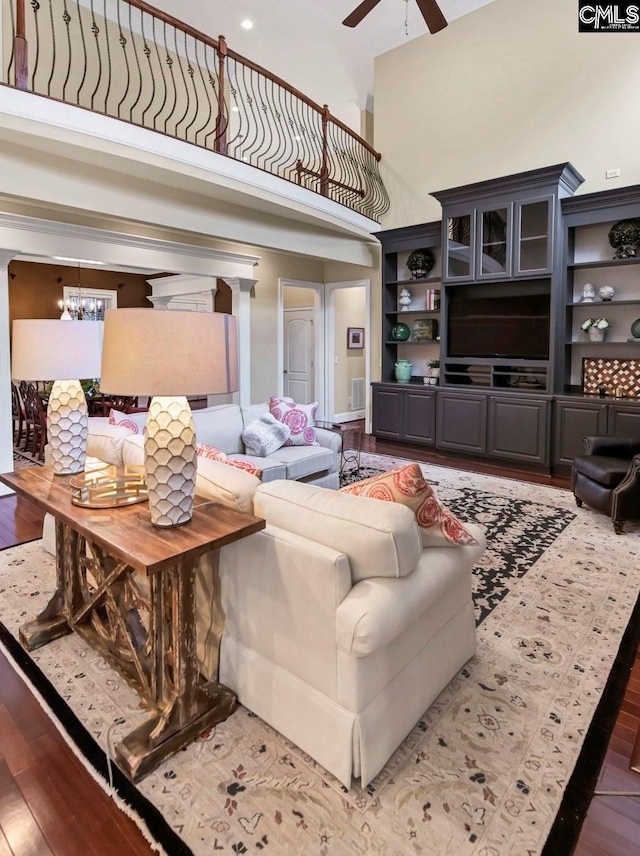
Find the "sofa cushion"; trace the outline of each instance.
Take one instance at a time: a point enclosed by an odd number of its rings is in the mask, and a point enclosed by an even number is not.
[[[125,439],[122,445],[122,462],[125,465],[144,465],[145,460],[144,449],[144,437],[140,435],[128,435]]]
[[[134,436],[128,427],[109,424],[107,420],[99,420],[89,419],[89,429],[87,441],[87,454],[109,464],[119,466],[123,464],[123,443],[128,438]]]
[[[224,462],[220,462],[204,458],[198,460],[196,483],[196,493],[209,499],[219,502],[224,505],[246,513],[253,513],[253,499],[256,489],[262,484],[258,478],[245,471]]]
[[[193,419],[196,432],[197,442],[218,447],[227,454],[242,453],[244,450],[241,438],[243,423],[240,408],[236,405],[221,405],[193,411]]]
[[[258,457],[265,457],[280,448],[290,436],[290,431],[289,427],[280,422],[269,413],[265,413],[246,427],[242,433],[242,440],[245,446],[246,452],[250,455]]]
[[[414,571],[409,575],[398,580],[370,579],[359,582],[341,603],[336,611],[336,642],[341,651],[351,656],[364,657],[383,647],[399,636],[424,613],[435,605],[439,604],[437,620],[433,627],[433,635],[471,600],[471,566],[484,552],[486,545],[483,531],[478,525],[469,524],[469,529],[477,543],[454,551],[443,547],[436,547],[424,550]]]
[[[271,524],[338,550],[348,556],[353,582],[377,576],[402,577],[412,572],[420,557],[422,550],[418,528],[412,511],[404,506],[381,502],[367,498],[350,496],[296,481],[278,481],[261,485],[254,495],[254,513],[263,517]],[[302,448],[290,447],[286,452],[302,452]]]
[[[335,462],[335,457],[332,451],[319,446],[285,446],[268,455],[268,460],[280,461],[286,468],[286,478],[296,480],[302,479],[320,472],[331,470]]]
[[[411,508],[415,514],[420,531],[423,547],[442,546],[462,546],[474,544],[475,540],[459,519],[440,502],[430,484],[426,480],[418,463],[411,463],[343,488],[340,492],[360,496],[366,496],[380,500],[399,503]]]
[[[315,424],[315,418],[319,403],[316,401],[309,404],[296,404],[292,399],[271,397],[269,402],[270,412],[278,420],[290,428],[290,436],[286,442],[285,446],[311,446],[318,445],[317,436],[314,428]]]
[[[247,455],[233,455],[228,457],[228,462],[235,461],[246,463],[262,471],[262,482],[267,482],[287,478],[286,467],[285,465],[269,456],[264,458]]]

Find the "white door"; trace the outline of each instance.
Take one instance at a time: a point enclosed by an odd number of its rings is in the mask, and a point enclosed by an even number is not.
[[[314,333],[313,309],[284,309],[284,381],[283,385],[284,395],[292,398],[298,403],[306,404],[314,401]]]

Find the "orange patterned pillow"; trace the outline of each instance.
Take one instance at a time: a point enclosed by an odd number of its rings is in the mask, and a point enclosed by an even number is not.
[[[226,458],[223,463],[245,471],[259,479],[262,480],[263,471],[257,467],[256,467],[247,461]]]
[[[227,455],[220,449],[212,445],[197,443],[197,454],[199,457],[203,457],[220,462],[227,462]]]
[[[410,464],[362,481],[341,489],[343,493],[373,498],[402,504],[414,511],[421,535],[423,547],[438,546],[455,546],[477,545],[477,541],[467,530],[459,519],[438,500],[432,488],[425,479],[418,463]]]

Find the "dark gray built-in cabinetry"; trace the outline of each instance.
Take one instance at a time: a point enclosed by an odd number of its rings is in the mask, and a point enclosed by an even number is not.
[[[379,233],[383,249],[383,342],[382,383],[373,385],[373,433],[381,438],[430,447],[447,453],[485,458],[544,469],[567,468],[580,450],[583,437],[591,434],[640,437],[640,398],[618,400],[604,378],[600,396],[582,394],[582,358],[592,355],[640,359],[640,344],[628,341],[630,321],[640,316],[640,256],[615,261],[607,234],[616,220],[640,216],[640,186],[573,197],[583,178],[569,163],[560,165],[435,193],[443,208],[443,221]],[[439,290],[439,353],[435,342],[427,355],[439,357],[441,366],[439,387],[423,387],[423,371],[416,360],[411,384],[395,383],[394,362],[422,352],[418,343],[395,344],[389,335],[398,318],[409,323],[412,315],[399,311],[398,290],[405,285],[417,292],[434,284]],[[437,260],[433,271],[425,282],[406,281],[401,272],[409,251],[430,246]],[[611,324],[604,342],[591,342],[581,328],[586,317],[607,317]],[[615,286],[614,300],[584,303],[581,292],[586,282]]]

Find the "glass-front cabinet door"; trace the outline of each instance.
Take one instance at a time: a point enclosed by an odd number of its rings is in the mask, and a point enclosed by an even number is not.
[[[551,273],[553,264],[553,245],[551,241],[553,221],[553,200],[551,196],[522,202],[515,203],[515,242],[514,275]]]
[[[507,277],[511,275],[511,204],[505,206],[486,209],[479,209],[477,213],[478,221],[478,257],[476,273],[476,279]]]
[[[449,281],[471,280],[474,275],[475,225],[475,212],[471,212],[449,217],[446,222],[446,233],[445,266],[444,278]]]

